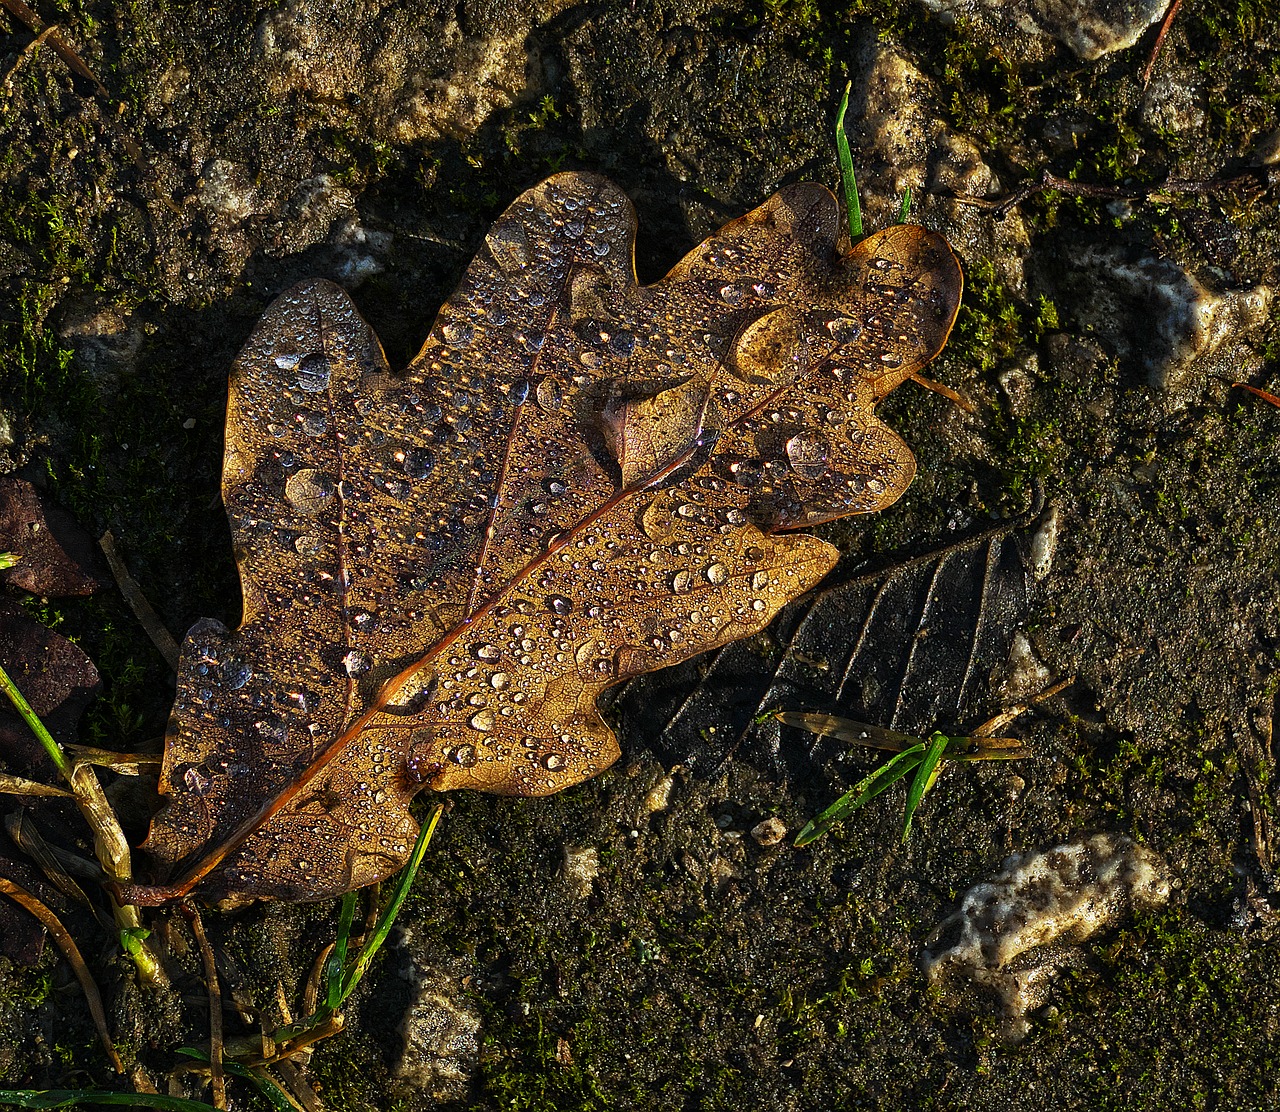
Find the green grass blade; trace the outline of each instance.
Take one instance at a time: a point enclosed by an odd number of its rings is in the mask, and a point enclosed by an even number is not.
[[[344,894],[334,947],[326,963],[326,993],[323,1008],[330,1012],[336,1011],[342,1001],[342,982],[347,960],[347,954],[351,928],[357,901],[357,895],[355,890]]]
[[[80,1105],[110,1105],[174,1110],[178,1112],[209,1112],[211,1106],[202,1102],[159,1094],[102,1092],[75,1090],[22,1090],[14,1091],[0,1090],[0,1106],[30,1109],[50,1109],[74,1107]]]
[[[391,897],[368,941],[362,949],[354,964],[346,972],[343,978],[339,1003],[346,1000],[359,982],[389,932],[410,889],[429,843],[445,806],[441,803],[434,810],[427,824],[421,829],[408,863],[400,874]]]
[[[39,740],[64,778],[70,782],[72,775],[72,768],[63,750],[49,732],[3,667],[0,665],[0,686],[19,714]]]
[[[798,847],[803,847],[825,834],[832,827],[911,772],[923,758],[926,748],[925,744],[919,744],[897,754],[875,770],[838,799],[818,816],[807,824],[797,837],[794,844]]]
[[[914,814],[924,796],[936,781],[942,757],[950,742],[950,738],[936,731],[930,737],[927,749],[916,770],[915,776],[909,789],[904,814],[902,842],[907,842]]]
[[[297,1112],[300,1106],[283,1092],[270,1076],[264,1075],[249,1069],[233,1061],[224,1060],[223,1067],[228,1074],[241,1078],[251,1083],[267,1101],[282,1112]],[[177,1049],[177,1053],[208,1063],[209,1059],[208,1054],[196,1048],[184,1047]],[[208,1112],[210,1105],[198,1104],[198,1107]]]
[[[0,571],[15,566],[20,558],[17,554],[9,552],[0,552]]]
[[[899,217],[899,223],[906,223],[910,214],[911,206],[911,194],[910,187],[906,185],[905,189]]]
[[[844,126],[844,121],[851,89],[851,82],[847,82],[838,112],[835,127],[835,136],[843,191],[851,240],[856,244],[863,236],[862,216],[851,154]]]

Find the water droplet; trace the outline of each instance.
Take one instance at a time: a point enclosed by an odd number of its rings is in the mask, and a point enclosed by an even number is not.
[[[886,367],[895,368],[902,366],[902,358],[896,353],[888,352],[880,355],[880,360]]]
[[[537,384],[535,396],[538,406],[548,412],[556,410],[560,406],[562,398],[560,386],[557,381],[551,378],[544,378]]]
[[[543,767],[548,770],[555,770],[561,768],[565,763],[563,756],[556,753],[548,753],[542,757],[540,762]]]
[[[503,672],[495,672],[490,676],[489,681],[490,686],[495,690],[501,691],[508,687],[509,683],[509,678],[507,673]]]
[[[842,345],[850,343],[857,339],[862,334],[862,327],[857,322],[850,318],[842,316],[838,316],[829,320],[825,326],[835,340]]]
[[[305,468],[298,471],[288,477],[285,484],[285,498],[298,510],[311,516],[317,516],[327,507],[336,491],[336,486],[331,476],[316,469]]]
[[[270,435],[275,438],[281,438],[285,436],[289,430],[287,426],[276,423],[268,423],[267,430]]]
[[[674,573],[671,579],[671,584],[672,590],[676,593],[682,593],[691,589],[693,582],[693,574],[685,568]]]
[[[401,502],[408,497],[412,490],[411,486],[407,481],[395,478],[389,479],[382,479],[375,477],[373,482],[389,496]]]
[[[565,494],[567,490],[566,484],[558,480],[551,479],[544,482],[544,488],[550,495],[559,496]]]
[[[189,791],[198,796],[204,796],[209,790],[212,783],[212,778],[204,774],[197,766],[191,765],[186,768],[182,775],[182,780]]]
[[[327,432],[327,420],[324,415],[314,412],[307,412],[299,415],[300,425],[307,436],[319,438]]]
[[[403,470],[410,479],[423,479],[434,469],[435,459],[434,455],[428,448],[418,447],[409,447],[404,454]]]
[[[764,571],[756,571],[753,576],[751,582],[752,589],[757,590],[762,590],[769,584],[769,574]]]
[[[626,357],[631,355],[636,345],[636,336],[631,331],[621,330],[612,335],[609,341],[609,346],[612,351],[619,356]]]
[[[325,391],[329,386],[331,375],[331,363],[324,353],[314,353],[308,355],[299,362],[296,369],[299,388],[305,392],[316,393]]]
[[[493,711],[488,709],[482,709],[470,718],[469,722],[469,726],[473,729],[479,732],[489,732],[493,729],[496,720]]]
[[[490,643],[481,643],[473,649],[474,656],[479,660],[489,662],[497,661],[501,655],[501,651],[498,646]]]
[[[470,343],[474,337],[474,327],[466,321],[450,321],[441,328],[441,336],[447,344],[456,347],[464,347]]]
[[[294,539],[294,549],[301,555],[305,557],[314,557],[323,549],[323,538],[313,534],[303,534]]]
[[[560,616],[568,615],[572,609],[572,605],[571,600],[563,596],[556,595],[547,598],[546,603],[548,609]]]
[[[221,668],[223,681],[227,687],[233,690],[237,690],[245,686],[252,676],[252,669],[243,661],[232,658],[225,661]]]
[[[764,610],[766,605],[762,599],[753,599],[750,604],[753,611],[759,612]]]
[[[725,566],[718,562],[710,564],[705,570],[704,574],[709,583],[715,585],[719,585],[725,583],[727,576],[727,570]]]
[[[511,273],[520,271],[527,267],[532,260],[532,253],[526,232],[518,221],[510,220],[501,222],[494,226],[486,238],[486,243],[496,263],[502,271]]]
[[[508,399],[513,406],[521,406],[526,400],[530,391],[530,384],[527,379],[521,378],[513,381],[510,385],[507,392]]]
[[[473,745],[461,745],[452,749],[448,755],[450,760],[459,766],[469,768],[474,766],[477,762],[477,751]]]
[[[743,293],[736,285],[728,284],[720,288],[719,295],[726,304],[733,305],[738,305],[743,300]]]
[[[809,480],[819,479],[826,473],[829,454],[829,445],[822,435],[812,430],[804,430],[790,438],[787,442],[785,448],[790,466],[798,477]]]
[[[342,664],[348,676],[353,677],[360,675],[369,670],[372,665],[372,661],[368,654],[353,649],[347,652],[342,659]]]

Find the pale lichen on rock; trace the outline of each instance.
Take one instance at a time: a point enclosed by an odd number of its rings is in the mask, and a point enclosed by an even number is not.
[[[995,991],[1003,1001],[1005,1014],[1004,1037],[1016,1042],[1029,1030],[1027,1015],[1044,1002],[1052,974],[1070,959],[1060,947],[1081,942],[1140,908],[1164,905],[1171,894],[1167,866],[1156,853],[1129,838],[1102,833],[1082,841],[1009,857],[994,879],[974,886],[962,897],[959,907],[938,925],[922,957],[925,973],[935,984],[959,972],[978,985]]]

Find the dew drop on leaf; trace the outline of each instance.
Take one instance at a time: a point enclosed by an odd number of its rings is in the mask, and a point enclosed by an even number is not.
[[[548,377],[539,381],[536,390],[536,400],[539,407],[545,411],[550,412],[556,410],[561,405],[562,396],[560,387],[556,380]]]
[[[331,364],[327,356],[322,353],[309,354],[299,362],[296,369],[298,385],[301,390],[310,393],[320,393],[328,388],[331,376]]]
[[[336,485],[332,477],[326,473],[317,469],[305,468],[299,470],[288,477],[285,483],[285,497],[298,511],[311,516],[317,516],[329,506],[336,491]]]
[[[442,327],[441,334],[445,342],[455,347],[463,347],[469,344],[474,336],[474,327],[465,321],[450,321]]]
[[[429,449],[418,447],[411,447],[406,450],[404,454],[403,470],[410,479],[422,479],[427,477],[433,469],[435,464],[435,456]]]
[[[237,690],[245,686],[252,676],[252,669],[243,661],[234,658],[224,661],[221,669],[223,680],[228,688]]]
[[[791,470],[802,479],[817,480],[828,471],[829,444],[821,434],[811,430],[804,430],[791,437],[786,443],[785,448]]]

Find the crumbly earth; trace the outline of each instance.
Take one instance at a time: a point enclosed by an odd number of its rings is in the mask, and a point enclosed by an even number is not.
[[[582,787],[536,802],[457,794],[389,947],[357,992],[343,1033],[319,1047],[309,1068],[328,1107],[525,1109],[947,1107],[1068,1109],[1274,1106],[1280,957],[1273,835],[1280,576],[1280,410],[1230,383],[1280,390],[1280,232],[1276,224],[1280,39],[1259,0],[1182,7],[1145,87],[1151,5],[1081,4],[1103,23],[1129,18],[1095,58],[1054,34],[1043,6],[917,3],[730,0],[726,3],[290,3],[41,2],[108,91],[106,100],[9,14],[0,28],[0,470],[20,469],[97,532],[110,528],[163,622],[179,634],[203,615],[235,625],[239,594],[218,490],[226,369],[270,297],[301,278],[322,275],[346,284],[399,366],[412,356],[492,219],[520,191],[561,167],[606,172],[634,198],[640,215],[639,275],[652,281],[712,229],[795,179],[836,180],[831,125],[843,82],[853,81],[849,129],[871,228],[892,220],[909,185],[917,219],[948,234],[966,267],[966,296],[950,347],[930,373],[973,400],[974,413],[907,386],[881,408],[922,462],[916,485],[886,514],[824,528],[854,567],[920,553],[1026,506],[1039,483],[1056,513],[1056,543],[1036,551],[1038,593],[1013,672],[1076,682],[1015,727],[1035,755],[1016,764],[949,768],[902,847],[892,795],[804,851],[752,833],[775,816],[793,832],[834,797],[834,781],[787,782],[743,760],[710,777],[661,766],[645,737],[624,735],[621,764]],[[994,875],[1005,858],[1100,833],[1135,838],[1169,864],[1172,897],[1087,939],[1050,984],[1019,1045],[998,1040],[999,1000],[960,979],[930,988],[920,950],[966,889]],[[0,960],[0,1086],[117,1086],[68,970],[49,951],[33,969]],[[86,739],[129,751],[159,745],[172,679],[116,594],[89,599],[28,607],[85,647],[107,684],[84,726]],[[183,1001],[145,995],[92,920],[71,923],[103,988],[124,1055],[162,1083],[176,1047],[207,1038],[195,957],[160,915],[154,936],[190,974]],[[266,1010],[295,996],[337,919],[331,904],[207,914],[227,971]],[[1146,198],[1038,193],[1004,216],[955,202],[953,192],[997,197],[1045,171]],[[118,802],[135,837],[145,830],[149,801],[122,780]],[[1212,193],[1155,187],[1244,175]]]

